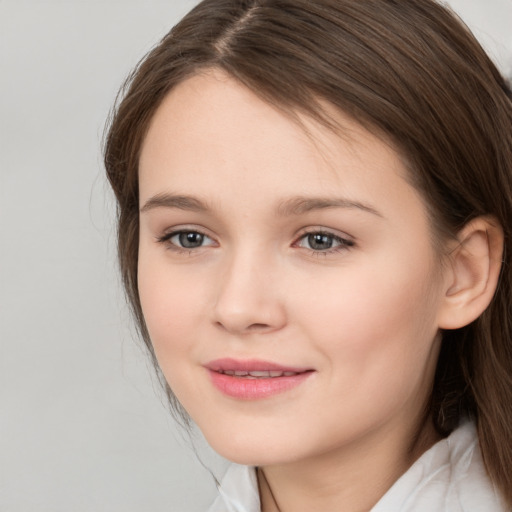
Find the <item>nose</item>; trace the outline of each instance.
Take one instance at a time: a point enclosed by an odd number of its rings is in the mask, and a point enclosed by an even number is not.
[[[239,335],[255,333],[268,333],[281,329],[286,323],[286,312],[284,303],[280,295],[281,272],[277,264],[272,262],[270,258],[255,253],[247,254],[247,252],[235,255],[225,262],[225,266],[218,276],[217,294],[213,314],[214,324],[230,333]]]

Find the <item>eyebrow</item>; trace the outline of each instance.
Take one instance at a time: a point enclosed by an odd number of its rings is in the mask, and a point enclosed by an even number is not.
[[[209,210],[208,206],[205,203],[198,199],[190,196],[182,195],[177,195],[162,193],[163,194],[158,194],[152,197],[141,207],[140,212],[142,213],[157,208],[175,208],[183,210],[199,212],[205,212]]]
[[[300,196],[288,199],[279,204],[276,211],[277,215],[282,216],[296,216],[317,210],[336,208],[357,209],[383,218],[382,214],[372,206],[364,203],[343,198],[327,198],[305,197]],[[143,213],[156,208],[174,208],[187,211],[202,212],[206,212],[210,210],[209,206],[204,202],[197,198],[185,195],[177,195],[165,193],[161,193],[152,197],[141,207],[140,212]]]
[[[311,211],[334,208],[339,208],[356,209],[364,211],[383,218],[383,215],[376,209],[373,206],[344,198],[320,198],[296,197],[285,201],[278,206],[278,213],[283,216],[300,215]]]

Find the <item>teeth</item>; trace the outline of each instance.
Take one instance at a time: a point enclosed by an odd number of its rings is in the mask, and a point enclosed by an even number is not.
[[[233,370],[220,370],[220,374],[221,373],[231,376],[240,377],[251,379],[258,378],[265,378],[288,377],[293,376],[297,374],[296,372],[288,371],[255,371]]]
[[[281,372],[258,371],[257,371],[250,371],[249,374],[253,377],[264,377],[262,378],[276,377],[281,375]]]

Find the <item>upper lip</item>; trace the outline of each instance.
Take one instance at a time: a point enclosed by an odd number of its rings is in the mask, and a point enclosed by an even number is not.
[[[297,367],[287,366],[277,363],[254,359],[246,360],[238,360],[230,358],[221,358],[209,362],[204,366],[209,370],[217,372],[224,372],[228,371],[233,372],[277,372],[302,373],[313,370],[311,368],[303,367]]]

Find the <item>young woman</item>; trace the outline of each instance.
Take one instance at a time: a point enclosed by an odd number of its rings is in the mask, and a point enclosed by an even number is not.
[[[130,78],[112,119],[106,141],[105,164],[119,207],[119,255],[124,282],[144,340],[166,380],[171,401],[184,418],[192,417],[216,451],[234,462],[222,482],[212,511],[416,511],[506,511],[512,506],[512,105],[510,89],[474,38],[453,14],[433,0],[205,0],[190,12],[141,63]]]

